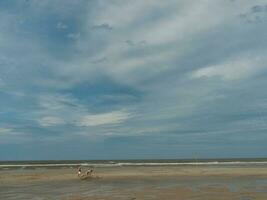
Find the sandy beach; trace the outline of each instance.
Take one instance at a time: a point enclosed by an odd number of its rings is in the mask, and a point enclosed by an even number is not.
[[[93,178],[86,180],[81,180],[77,177],[76,168],[66,168],[48,169],[42,168],[30,169],[0,170],[0,199],[10,200],[13,199],[31,199],[46,200],[51,199],[74,200],[96,200],[105,199],[109,200],[126,199],[130,200],[147,199],[172,199],[195,200],[214,200],[212,199],[230,200],[234,199],[239,200],[267,200],[267,168],[262,166],[253,167],[251,166],[163,166],[136,167],[125,167],[95,168],[95,175],[100,176],[97,178]]]

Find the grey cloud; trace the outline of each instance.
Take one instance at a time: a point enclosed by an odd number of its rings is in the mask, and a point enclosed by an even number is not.
[[[124,41],[130,46],[142,45],[146,45],[146,41],[144,40],[137,42],[136,42],[129,40]]]
[[[255,5],[250,8],[250,9],[245,12],[241,14],[240,13],[240,17],[246,21],[246,22],[251,23],[263,23],[267,21],[267,5],[265,4],[261,5]]]
[[[256,5],[252,7],[251,10],[252,13],[265,12],[267,11],[267,5]]]
[[[105,30],[110,31],[114,28],[113,27],[106,23],[98,25],[96,25],[92,26],[92,29],[97,30]]]

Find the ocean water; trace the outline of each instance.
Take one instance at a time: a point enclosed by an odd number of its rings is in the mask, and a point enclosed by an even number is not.
[[[76,177],[75,170],[72,178],[64,179],[64,176],[70,174],[72,170],[68,169],[52,170],[40,168],[25,170],[12,170],[8,171],[8,175],[3,175],[10,178],[1,181],[1,176],[7,171],[0,171],[0,199],[7,200],[79,200],[83,199],[90,200],[98,200],[102,199],[111,200],[144,200],[181,199],[177,197],[178,191],[185,189],[191,193],[189,198],[185,198],[188,200],[205,200],[209,199],[232,200],[252,200],[267,199],[266,176],[209,176],[205,175],[201,176],[163,176],[159,177],[151,176],[131,176],[122,178],[120,177],[103,177],[99,179],[94,179],[86,181],[82,181]],[[110,171],[111,174],[122,170],[116,166],[115,169],[107,168],[98,169],[97,173]],[[130,173],[141,170],[148,172],[145,167],[139,168],[132,167],[125,170]],[[150,170],[157,169],[157,167],[149,167]],[[43,176],[48,176],[48,179],[40,178]],[[30,179],[33,175],[37,179]],[[60,174],[52,173],[56,171]],[[14,177],[12,181],[10,175]],[[164,169],[169,168],[173,167],[164,167]],[[54,179],[52,177],[56,175]]]
[[[201,165],[208,166],[252,166],[250,165],[257,166],[267,166],[267,158],[237,158],[233,159],[232,157],[228,159],[162,159],[148,160],[150,159],[144,160],[53,160],[31,161],[0,161],[0,170],[6,169],[31,168],[38,168],[42,167],[46,168],[75,167],[79,166],[98,167],[110,167],[133,166],[203,166]]]
[[[98,200],[102,199],[115,200],[131,200],[135,199],[146,200],[177,199],[177,194],[185,193],[191,197],[186,199],[191,200],[200,199],[198,200],[217,199],[237,200],[250,200],[267,199],[267,177],[265,169],[267,169],[267,159],[215,159],[189,160],[102,160],[48,161],[4,161],[0,162],[0,200],[45,200],[49,199],[54,200],[72,200],[91,199]],[[93,167],[98,167],[95,171],[95,175],[101,177],[96,179],[80,180],[76,174],[78,165]],[[199,175],[197,176],[190,174],[197,169]],[[213,172],[219,172],[219,176],[213,174]],[[261,173],[256,173],[259,168]],[[211,174],[209,175],[209,169],[211,169]],[[183,175],[176,174],[177,171]],[[193,167],[195,166],[204,166],[202,167]],[[247,167],[249,169],[246,174]],[[227,172],[225,176],[223,172]]]

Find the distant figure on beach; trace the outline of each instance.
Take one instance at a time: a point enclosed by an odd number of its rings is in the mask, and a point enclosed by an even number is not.
[[[78,176],[80,177],[82,174],[81,166],[79,166],[78,169]]]
[[[83,180],[91,178],[100,178],[97,176],[93,176],[93,169],[87,170],[86,173],[83,174],[82,171],[82,167],[80,166],[79,165],[77,174],[80,179]]]
[[[91,170],[87,170],[86,175],[88,176],[92,176],[93,170],[94,169],[89,169]]]

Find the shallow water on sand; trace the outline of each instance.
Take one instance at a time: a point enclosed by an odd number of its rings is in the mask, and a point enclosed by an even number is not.
[[[83,200],[92,199],[96,200],[101,199],[113,200],[127,199],[131,200],[144,199],[175,199],[200,200],[219,199],[256,200],[267,200],[267,174],[266,169],[251,169],[249,173],[246,171],[241,173],[242,169],[236,169],[240,174],[234,171],[230,174],[231,170],[222,168],[218,169],[212,168],[191,169],[177,168],[154,168],[156,167],[143,168],[133,167],[129,168],[97,169],[96,172],[102,177],[83,181],[79,180],[76,176],[74,169],[65,169],[49,170],[45,169],[27,170],[0,171],[0,200],[22,200],[26,199],[39,200],[57,199],[68,200]],[[253,170],[258,173],[261,170],[261,174],[252,174]],[[176,171],[180,172],[177,176]],[[228,172],[227,176],[224,172]]]

